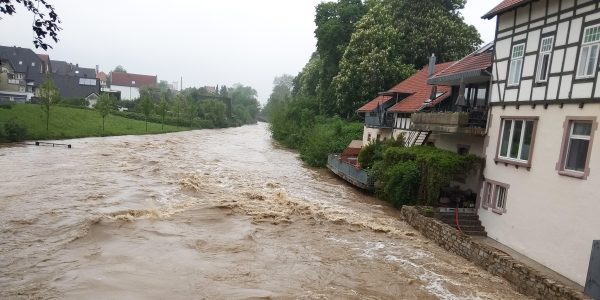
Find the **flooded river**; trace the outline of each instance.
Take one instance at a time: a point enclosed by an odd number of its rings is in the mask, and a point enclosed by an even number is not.
[[[252,298],[301,299],[523,299],[505,281],[490,275],[463,259],[448,253],[424,238],[401,220],[398,212],[385,204],[346,185],[327,171],[305,168],[295,153],[273,145],[265,124],[232,129],[195,131],[161,135],[79,139],[70,141],[72,149],[28,146],[0,148],[0,299],[248,299]]]

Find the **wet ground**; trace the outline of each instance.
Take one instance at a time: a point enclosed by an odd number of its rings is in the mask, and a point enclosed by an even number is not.
[[[491,275],[463,259],[445,252],[403,222],[395,209],[347,185],[328,172],[304,167],[295,153],[273,145],[266,124],[238,128],[187,132],[161,135],[79,139],[69,141],[73,149],[27,146],[0,148],[0,299],[241,299],[260,298],[291,299],[523,299],[506,281]]]

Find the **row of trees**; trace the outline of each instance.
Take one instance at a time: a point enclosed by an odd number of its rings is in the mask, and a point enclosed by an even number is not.
[[[274,138],[293,148],[299,148],[307,142],[311,128],[315,127],[317,121],[327,123],[337,116],[346,121],[357,121],[356,110],[376,96],[378,92],[384,91],[411,76],[427,64],[431,54],[435,53],[439,63],[457,60],[472,52],[482,43],[476,28],[465,23],[460,11],[465,6],[466,0],[433,0],[425,1],[403,0],[340,0],[336,2],[321,3],[317,6],[315,20],[316,28],[317,48],[304,68],[297,76],[283,75],[275,79],[274,89],[262,113],[271,121],[271,128]]]
[[[164,129],[165,124],[195,128],[218,128],[256,123],[259,110],[259,105],[256,91],[250,87],[237,84],[231,88],[221,87],[219,95],[212,94],[203,88],[189,88],[177,94],[170,90],[157,87],[145,87],[140,89],[140,98],[133,101],[119,101],[108,94],[102,93],[95,107],[102,117],[102,128],[104,132],[106,117],[111,114],[146,121],[146,131],[148,121],[161,123]],[[47,132],[50,124],[52,106],[59,105],[63,103],[58,90],[51,77],[47,74],[40,88],[38,102],[43,112]],[[119,108],[127,108],[127,111],[119,111]]]

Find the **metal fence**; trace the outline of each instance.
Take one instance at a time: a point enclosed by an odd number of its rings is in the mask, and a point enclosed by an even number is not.
[[[365,170],[359,169],[353,165],[348,163],[341,160],[339,154],[332,154],[328,156],[328,160],[327,167],[336,174],[352,184],[363,189],[370,190],[373,188],[373,184],[369,177],[368,173]]]
[[[593,242],[592,250],[588,272],[588,275],[585,288],[585,293],[593,299],[600,299],[600,240],[598,240]]]

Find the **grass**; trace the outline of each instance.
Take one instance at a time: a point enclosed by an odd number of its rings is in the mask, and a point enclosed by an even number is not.
[[[153,134],[188,130],[188,128],[165,125],[163,130],[161,124],[153,123],[148,122],[148,130],[147,132],[145,122],[112,115],[107,116],[105,120],[105,131],[102,130],[102,119],[99,113],[93,110],[53,106],[51,109],[49,129],[50,130],[46,131],[45,117],[40,106],[32,104],[18,104],[9,109],[7,108],[0,108],[0,127],[2,131],[5,123],[10,120],[15,120],[26,127],[28,140],[62,139],[101,136],[130,135]]]

